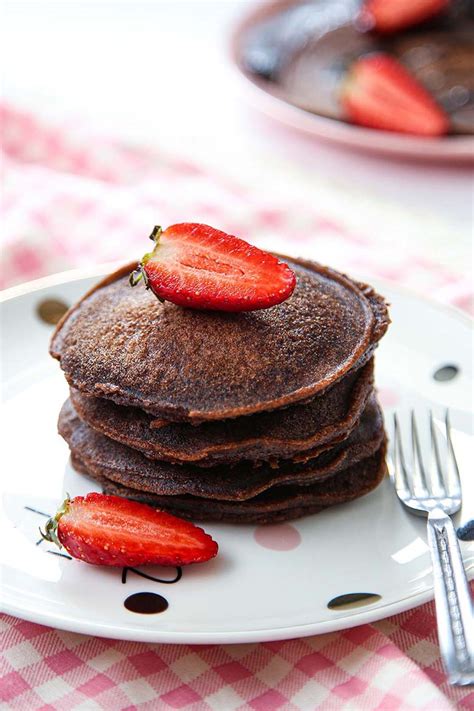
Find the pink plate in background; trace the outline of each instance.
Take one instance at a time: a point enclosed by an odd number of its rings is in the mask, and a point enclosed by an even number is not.
[[[298,130],[321,139],[372,152],[419,159],[472,162],[474,158],[474,137],[467,135],[456,135],[433,138],[419,137],[361,127],[313,113],[290,103],[281,96],[276,85],[273,89],[262,80],[248,72],[242,67],[239,57],[244,34],[256,23],[270,17],[278,11],[293,4],[295,0],[272,0],[252,8],[238,23],[231,34],[230,43],[231,60],[239,78],[242,92],[248,103],[271,118]]]

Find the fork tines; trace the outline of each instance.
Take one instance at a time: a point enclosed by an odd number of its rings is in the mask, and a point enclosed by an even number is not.
[[[446,450],[445,465],[443,466],[440,451],[440,436],[436,426],[432,410],[429,411],[429,426],[431,445],[431,455],[428,463],[423,457],[418,428],[414,410],[412,410],[410,419],[411,439],[411,467],[407,467],[402,441],[400,421],[398,415],[394,412],[393,471],[393,478],[398,495],[403,499],[411,496],[419,498],[427,498],[431,496],[438,498],[461,498],[461,487],[458,467],[452,442],[449,409],[445,413],[445,446]]]

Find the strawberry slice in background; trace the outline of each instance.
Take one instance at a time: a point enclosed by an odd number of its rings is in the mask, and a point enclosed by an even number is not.
[[[296,282],[295,276],[289,267],[274,256],[257,248],[238,238],[206,225],[191,223],[184,223],[171,226],[164,230],[156,226],[150,237],[155,243],[154,251],[145,255],[135,272],[130,277],[131,286],[135,286],[142,276],[146,284],[160,300],[170,301],[178,305],[196,309],[204,309],[234,312],[262,309],[276,305],[287,299],[293,292]]]
[[[421,23],[437,15],[448,7],[450,0],[366,0],[363,4],[356,22],[357,26],[365,30],[373,30],[383,33],[392,33]]]
[[[199,527],[165,512],[158,511],[147,505],[116,496],[95,493],[91,493],[84,497],[67,498],[54,517],[50,518],[41,534],[45,539],[67,550],[71,556],[87,563],[106,566],[127,567],[150,565],[179,566],[207,561],[217,555],[218,544]]]
[[[447,116],[424,87],[395,59],[385,53],[378,53],[360,58],[352,64],[342,86],[341,100],[348,118],[353,122],[360,125],[385,130],[428,136],[436,136],[444,134],[449,130],[449,121]]]

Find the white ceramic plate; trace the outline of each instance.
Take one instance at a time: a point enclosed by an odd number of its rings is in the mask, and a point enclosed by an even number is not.
[[[262,81],[242,69],[240,59],[240,49],[243,37],[254,24],[293,4],[295,0],[267,0],[267,2],[259,3],[248,12],[235,27],[230,40],[230,58],[241,80],[242,93],[250,104],[270,117],[307,134],[354,148],[376,153],[404,156],[419,159],[472,162],[474,158],[474,138],[470,136],[457,135],[434,138],[419,137],[361,127],[310,112],[291,104],[278,95],[277,90],[270,91],[269,84]]]
[[[171,585],[150,580],[129,571],[126,583],[121,583],[121,570],[97,568],[50,553],[54,548],[46,543],[35,545],[39,538],[38,528],[45,520],[39,512],[52,513],[66,491],[75,496],[96,489],[87,478],[74,472],[69,464],[67,447],[56,432],[56,418],[68,390],[58,364],[47,353],[52,327],[38,317],[38,307],[50,298],[72,304],[97,278],[68,273],[8,291],[1,306],[4,401],[2,412],[2,515],[3,609],[8,613],[46,625],[96,635],[150,642],[223,643],[282,639],[332,631],[373,621],[416,606],[432,597],[431,563],[426,543],[424,520],[406,513],[399,504],[387,479],[375,492],[359,500],[285,525],[271,527],[206,525],[220,545],[220,554],[213,562],[184,569],[182,579]],[[457,525],[473,517],[474,487],[472,475],[472,324],[467,318],[380,282],[374,284],[391,302],[392,325],[377,354],[377,378],[389,420],[393,405],[405,416],[412,405],[421,413],[430,406],[440,418],[446,405],[451,408],[456,448],[463,480],[465,507],[456,518]],[[170,606],[161,614],[139,614],[125,608],[124,599],[140,591],[164,596]],[[380,596],[367,599],[361,607],[327,608],[332,598],[353,593],[370,593]],[[452,380],[436,381],[432,375],[446,364],[459,369]],[[471,578],[474,570],[474,545],[462,542],[461,547]],[[176,570],[150,568],[145,571],[156,578],[174,578]]]

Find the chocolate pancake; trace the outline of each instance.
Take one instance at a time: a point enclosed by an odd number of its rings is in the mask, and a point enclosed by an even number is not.
[[[129,265],[103,280],[69,311],[58,325],[51,343],[51,354],[58,359],[70,385],[81,392],[110,399],[118,404],[138,407],[158,417],[174,421],[204,422],[268,411],[305,401],[326,390],[369,359],[378,341],[386,331],[389,319],[385,301],[369,287],[321,265],[299,260],[285,259],[296,274],[297,285],[292,296],[282,304],[260,311],[240,313],[208,312],[182,308],[170,303],[160,303],[149,290],[129,287],[128,276],[134,265]]]
[[[426,88],[450,116],[452,133],[474,134],[474,44],[472,40],[474,29],[473,0],[452,2],[448,11],[417,27],[386,35],[362,31],[356,27],[356,19],[362,0],[312,0],[304,2],[285,2],[248,29],[241,46],[241,62],[243,69],[265,83],[265,88],[289,102],[314,113],[338,119],[346,118],[340,99],[341,88],[351,63],[360,56],[376,51],[383,51],[397,58]]]
[[[299,518],[306,515],[317,513],[328,507],[353,500],[370,492],[378,486],[386,472],[385,439],[375,454],[345,469],[329,479],[305,487],[291,486],[276,487],[252,499],[240,502],[219,501],[189,496],[157,496],[124,486],[90,472],[89,468],[77,457],[72,458],[73,465],[77,470],[90,476],[101,484],[105,493],[122,496],[146,503],[187,519],[198,521],[219,521],[233,523],[271,523]]]
[[[188,423],[163,423],[157,428],[152,416],[137,408],[118,405],[107,399],[87,396],[72,388],[70,398],[75,410],[83,421],[102,434],[137,450],[152,458],[173,462],[189,462],[201,467],[223,463],[233,463],[240,460],[265,461],[276,458],[290,458],[297,453],[310,451],[310,456],[315,456],[314,450],[347,437],[359,419],[373,387],[373,358],[363,368],[348,375],[323,394],[312,399],[308,404],[291,406],[281,410],[216,422],[210,422],[195,426]]]
[[[178,465],[148,459],[139,452],[116,442],[98,433],[80,420],[70,402],[66,402],[61,411],[58,424],[59,432],[67,442],[74,459],[81,462],[88,473],[95,477],[103,477],[125,486],[158,495],[187,495],[219,500],[237,501],[249,499],[272,487],[290,483],[304,485],[333,476],[337,472],[374,454],[380,446],[384,436],[382,415],[374,396],[369,402],[359,424],[353,431],[347,440],[306,463],[282,463],[278,469],[266,464],[256,467],[244,462],[231,467],[223,465],[210,468],[198,468],[188,464]]]

